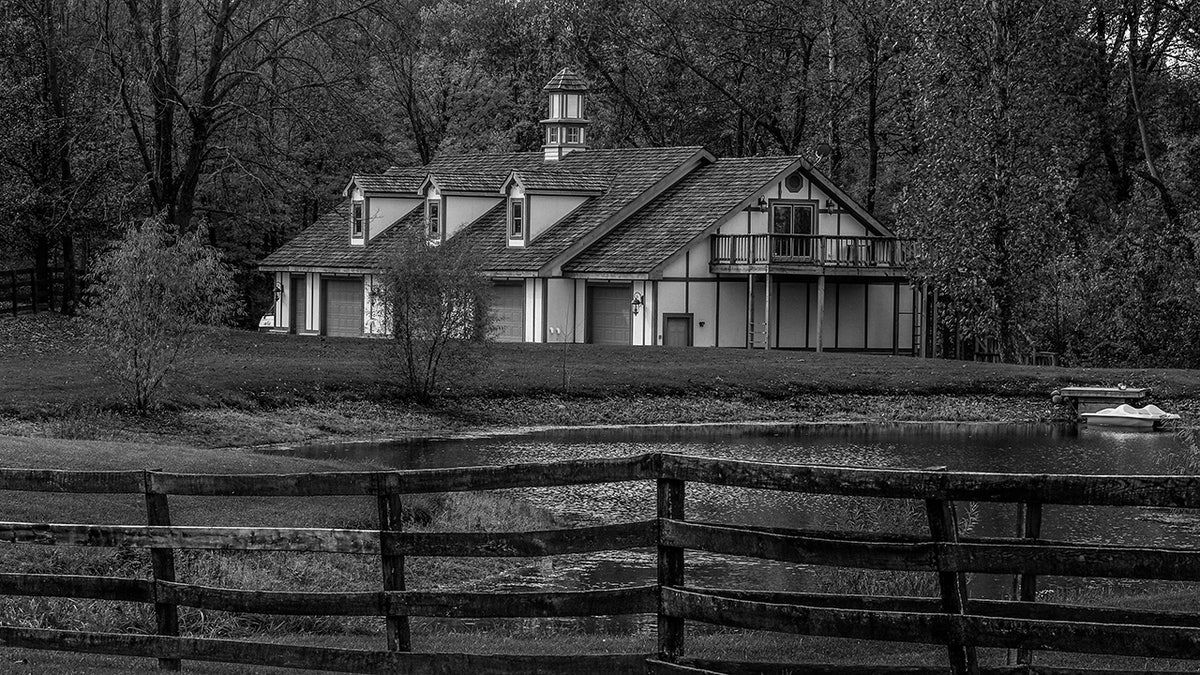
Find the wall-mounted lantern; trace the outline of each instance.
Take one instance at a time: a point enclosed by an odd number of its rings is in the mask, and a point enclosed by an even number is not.
[[[631,308],[633,316],[637,316],[644,305],[643,297],[641,293],[635,292],[631,304]]]

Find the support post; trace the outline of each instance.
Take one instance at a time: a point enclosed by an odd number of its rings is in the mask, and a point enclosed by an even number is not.
[[[178,607],[171,603],[159,601],[160,587],[159,582],[176,582],[175,563],[172,548],[150,548],[154,584],[156,625],[156,634],[162,636],[179,637]],[[171,526],[168,497],[157,488],[155,477],[156,469],[143,471],[144,488],[147,511],[147,524],[151,526]],[[159,658],[159,666],[160,670],[177,671],[181,669],[181,660],[177,658]]]
[[[755,316],[754,309],[754,275],[751,273],[747,275],[748,282],[747,291],[747,340],[746,349],[753,349],[754,345],[755,330],[754,323]]]
[[[10,287],[11,309],[12,316],[18,316],[17,274],[15,270],[12,271],[10,271]]]
[[[1040,538],[1043,512],[1042,504],[1038,502],[1020,503],[1017,506],[1019,537],[1028,540],[1035,540]],[[1025,573],[1017,576],[1014,581],[1016,588],[1016,598],[1022,602],[1036,602],[1037,582],[1037,574]],[[1032,665],[1033,661],[1033,649],[1017,649],[1017,664]]]
[[[962,624],[957,619],[966,613],[967,593],[965,574],[952,571],[943,571],[939,569],[938,579],[942,602],[942,610],[952,623],[951,634],[947,643],[948,654],[951,671],[954,675],[978,675],[978,663],[974,646],[965,644],[965,637],[962,631]],[[935,542],[950,543],[957,542],[958,534],[952,504],[946,500],[927,499],[926,506],[931,537]],[[941,559],[939,555],[939,568]]]
[[[377,498],[379,526],[381,537],[381,556],[383,587],[385,591],[405,591],[404,557],[402,554],[389,553],[387,542],[389,534],[399,534],[402,530],[402,504],[400,494],[385,489]],[[409,616],[395,616],[389,610],[386,621],[387,647],[389,651],[411,652],[411,637]]]
[[[684,655],[684,619],[667,617],[664,612],[662,597],[662,588],[680,588],[684,583],[684,552],[682,548],[663,545],[662,525],[663,519],[684,520],[684,508],[685,484],[682,480],[659,478],[657,484],[657,505],[659,529],[658,536],[658,573],[659,601],[657,630],[659,659],[668,662],[675,662]]]
[[[893,326],[892,349],[892,355],[895,356],[899,355],[900,310],[900,282],[894,282],[893,303]]]
[[[766,272],[765,277],[765,292],[764,329],[764,350],[770,351],[771,329],[771,274]]]
[[[824,275],[820,275],[817,281],[817,301],[816,332],[816,352],[820,353],[823,352],[823,331],[825,308],[826,280]]]

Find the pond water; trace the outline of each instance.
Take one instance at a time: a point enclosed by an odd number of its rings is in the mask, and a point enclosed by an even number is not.
[[[365,461],[384,467],[416,469],[624,456],[652,451],[784,463],[900,468],[944,466],[951,470],[1034,473],[1157,474],[1182,472],[1190,457],[1185,446],[1174,434],[1083,429],[1070,425],[939,423],[929,424],[740,425],[566,429],[474,438],[296,447],[283,451],[290,455]],[[783,527],[925,532],[925,517],[922,505],[888,500],[844,498],[689,484],[685,508],[688,519]],[[933,575],[836,572],[806,566],[687,552],[687,583],[778,590],[830,590],[879,593],[934,594]],[[1125,509],[1047,506],[1043,517],[1043,538],[1093,543],[1193,545],[1197,522],[1166,509]],[[654,582],[656,561],[651,551],[618,551],[540,559],[488,583],[491,589],[595,588]],[[571,524],[594,524],[651,518],[654,514],[654,487],[647,482],[509,490]],[[1017,530],[1014,505],[959,504],[956,513],[963,531],[975,536],[1013,536]],[[1011,592],[1012,579],[977,574],[971,581],[972,596],[1002,597]],[[1088,584],[1120,583],[1048,578],[1041,583],[1045,593],[1066,592]]]

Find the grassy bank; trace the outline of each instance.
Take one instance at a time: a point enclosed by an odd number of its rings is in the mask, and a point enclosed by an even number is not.
[[[0,433],[66,438],[180,443],[210,447],[295,443],[321,439],[400,437],[484,427],[734,421],[907,420],[1032,421],[1062,419],[1067,411],[1049,403],[1049,391],[1067,385],[1126,383],[1153,388],[1155,400],[1187,413],[1200,411],[1200,371],[1070,369],[909,358],[903,356],[756,350],[613,347],[594,345],[491,345],[483,367],[447,380],[447,391],[430,407],[412,406],[395,398],[390,376],[379,362],[377,340],[314,338],[235,331],[219,332],[187,371],[162,396],[162,407],[147,419],[123,414],[119,388],[105,374],[103,363],[90,349],[79,322],[48,314],[0,320]]]

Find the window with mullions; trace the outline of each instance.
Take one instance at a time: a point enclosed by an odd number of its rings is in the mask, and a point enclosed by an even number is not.
[[[427,205],[428,233],[430,237],[436,237],[440,235],[440,200],[428,200]]]
[[[772,212],[771,226],[773,259],[810,259],[813,253],[813,238],[816,222],[816,205],[811,202],[772,202]]]
[[[352,233],[352,237],[362,237],[364,233],[364,203],[361,201],[354,201],[352,204],[352,215],[351,219]]]
[[[510,202],[510,216],[509,239],[524,239],[525,233],[525,216],[524,201],[521,199],[512,199]]]
[[[569,144],[577,144],[581,143],[581,129],[577,127],[570,127],[566,129],[566,138],[565,142]]]

